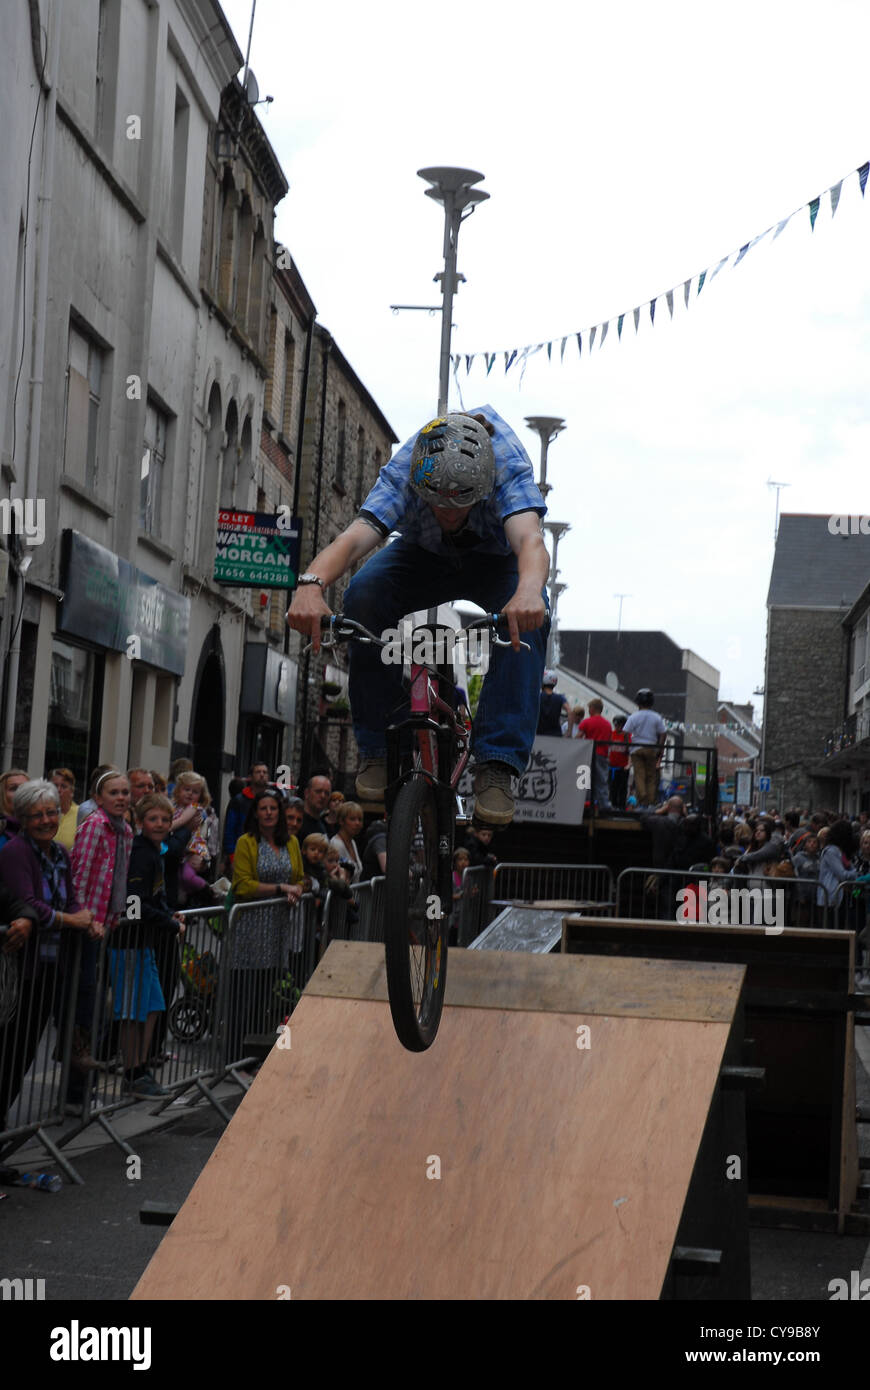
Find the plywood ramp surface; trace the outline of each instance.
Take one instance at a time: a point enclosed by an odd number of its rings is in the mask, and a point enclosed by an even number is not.
[[[306,993],[292,1017],[289,1049],[274,1048],[133,1294],[134,1299],[275,1299],[288,1293],[292,1299],[576,1299],[581,1285],[596,1299],[658,1298],[730,1026],[730,1017],[713,1020],[619,1016],[609,1009],[612,995],[643,997],[640,962],[606,961],[600,1014],[587,997],[584,1011],[447,1005],[436,1045],[424,1054],[409,1054],[396,1041],[387,1005],[377,998]],[[337,952],[331,947],[317,973],[321,990],[332,960],[362,961],[359,994],[372,993],[382,948]],[[738,996],[743,967],[691,967],[697,983],[706,972],[712,997]],[[540,963],[548,964],[554,979],[573,957],[526,957],[541,992]],[[614,968],[623,972],[622,988],[615,988]],[[453,952],[450,969],[467,958]]]

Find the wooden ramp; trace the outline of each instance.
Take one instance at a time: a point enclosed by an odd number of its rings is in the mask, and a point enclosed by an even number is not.
[[[424,1054],[406,1053],[394,1036],[386,995],[382,945],[333,942],[293,1015],[289,1049],[275,1046],[134,1292],[133,1299],[577,1299],[584,1286],[592,1299],[656,1299],[660,1295],[743,980],[743,966],[451,951],[447,1003],[436,1044]]]

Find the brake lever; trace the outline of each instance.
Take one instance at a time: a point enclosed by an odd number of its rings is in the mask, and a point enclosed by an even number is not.
[[[509,640],[499,638],[498,634],[494,630],[493,635],[493,645],[501,647],[512,647],[513,643]],[[520,640],[519,647],[527,651],[531,651],[530,645]]]

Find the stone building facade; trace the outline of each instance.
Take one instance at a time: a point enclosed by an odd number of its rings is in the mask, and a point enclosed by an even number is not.
[[[311,358],[300,473],[299,514],[302,521],[302,569],[351,522],[398,441],[394,431],[327,329],[318,324],[315,328]],[[339,647],[328,659],[301,653],[299,634],[292,634],[292,649],[299,659],[300,677],[293,765],[302,778],[320,770],[328,771],[347,793],[351,792],[356,765],[356,748],[347,711],[347,651]],[[333,612],[341,611],[342,597],[353,571],[326,591],[326,600]]]
[[[34,548],[24,582],[6,603],[17,638],[6,658],[5,716],[15,716],[13,746],[4,747],[4,763],[17,762],[36,775],[58,762],[73,767],[82,792],[86,771],[100,761],[165,767],[172,754],[180,685],[186,668],[194,605],[185,585],[190,459],[195,443],[197,364],[203,337],[199,274],[205,160],[222,93],[241,64],[241,54],[218,5],[184,0],[106,5],[88,0],[78,6],[38,3],[40,38],[56,81],[44,139],[35,181],[44,210],[36,275],[45,274],[45,293],[26,306],[33,338],[45,344],[38,372],[42,385],[26,422],[28,453],[37,458],[24,486],[45,508],[45,543]]]
[[[866,536],[833,534],[826,515],[785,514],[781,515],[768,598],[764,717],[761,772],[771,777],[771,800],[780,810],[794,805],[840,810],[841,784],[832,768],[829,775],[822,761],[827,739],[849,714],[850,650],[845,618],[870,579],[870,553]]]

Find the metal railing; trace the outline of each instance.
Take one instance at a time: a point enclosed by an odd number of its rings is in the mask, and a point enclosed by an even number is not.
[[[705,922],[709,925],[756,925],[775,930],[785,927],[826,928],[832,925],[830,899],[814,879],[765,877],[761,873],[714,875],[707,869],[681,870],[634,867],[621,871],[616,884],[616,916],[620,918],[646,919],[686,923]],[[822,905],[816,901],[819,890],[823,899]],[[714,890],[722,890],[713,897]]]
[[[83,1181],[46,1131],[50,1127],[62,1125],[70,1078],[83,931],[65,929],[57,933],[44,933],[34,924],[28,944],[16,950],[3,950],[7,928],[0,929],[0,1155],[5,1160],[27,1141],[35,1140],[59,1165],[71,1182]]]
[[[466,947],[478,937],[490,920],[489,911],[492,895],[493,879],[492,868],[488,865],[468,866],[463,873],[461,883],[461,895],[458,905],[454,909],[453,917],[456,928],[456,945]]]
[[[580,865],[513,863],[499,863],[494,868],[491,898],[492,902],[569,902],[573,904],[593,903],[603,912],[612,911],[616,898],[613,872],[608,865]]]

